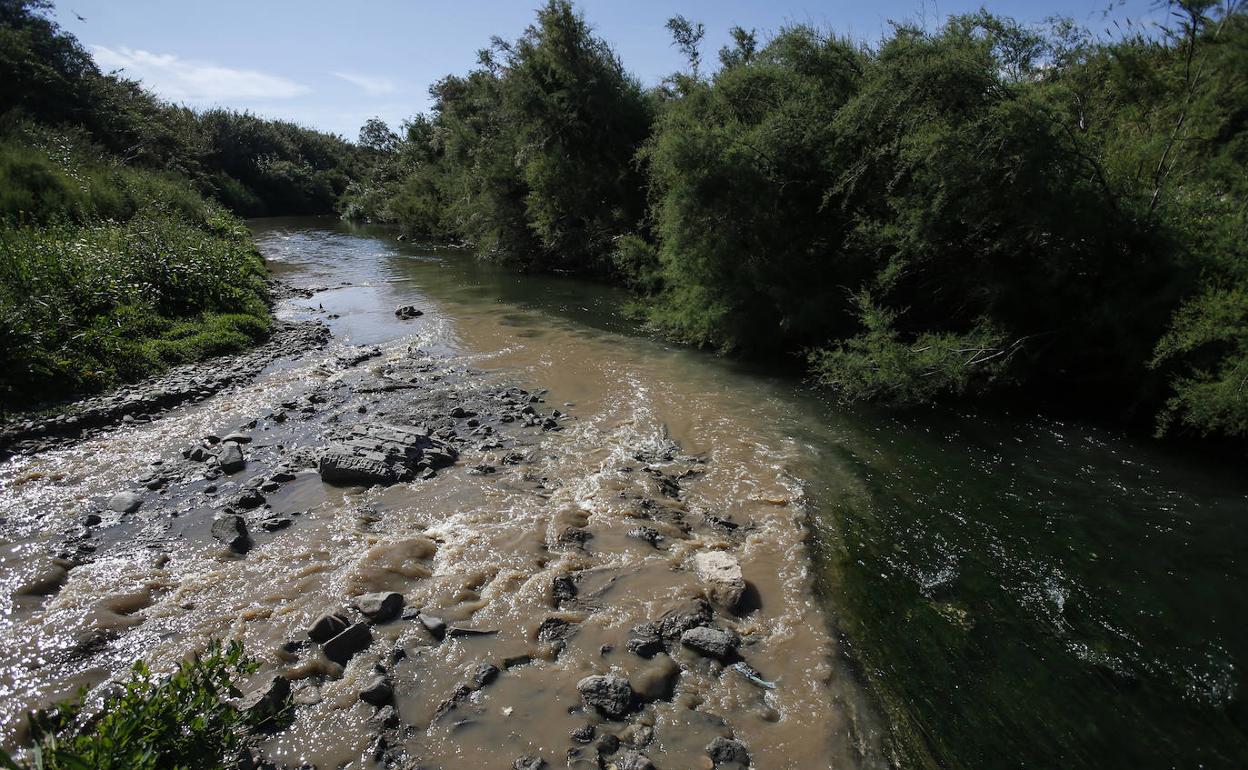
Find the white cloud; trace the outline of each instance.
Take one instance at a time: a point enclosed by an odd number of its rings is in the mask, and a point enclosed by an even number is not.
[[[91,51],[97,63],[104,71],[121,70],[123,75],[142,81],[149,88],[161,96],[174,101],[203,104],[264,99],[288,99],[309,93],[311,88],[282,77],[252,70],[230,68],[211,63],[182,59],[172,54],[159,54],[125,47],[113,48],[94,44]]]
[[[397,87],[393,81],[384,77],[342,72],[332,72],[331,74],[360,88],[370,95],[378,95],[396,92]]]

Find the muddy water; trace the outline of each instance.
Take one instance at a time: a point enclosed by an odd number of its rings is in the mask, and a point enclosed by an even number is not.
[[[319,223],[272,221],[255,224],[258,242],[278,278],[313,291],[278,308],[285,318],[323,320],[335,334],[330,349],[281,362],[252,384],[64,451],[13,460],[3,470],[5,612],[0,625],[0,685],[6,742],[20,734],[20,711],[109,680],[140,656],[161,671],[214,638],[240,639],[264,665],[260,678],[277,670],[294,679],[294,722],[264,742],[265,754],[290,766],[372,767],[379,727],[358,694],[383,668],[393,683],[402,729],[389,734],[390,754],[429,767],[507,767],[521,755],[540,756],[555,767],[596,753],[568,736],[589,722],[643,751],[661,768],[709,767],[704,747],[717,735],[741,739],[759,768],[880,767],[879,736],[864,691],[843,664],[812,586],[802,481],[791,471],[806,449],[784,435],[786,386],[638,336],[614,311],[622,297],[578,282],[516,277],[480,266],[464,255],[417,248]],[[326,432],[353,420],[420,420],[417,391],[378,393],[367,385],[381,368],[410,365],[414,355],[433,372],[425,383],[467,403],[486,403],[507,387],[549,389],[539,407],[568,413],[556,431],[500,432],[498,445],[467,446],[456,466],[425,482],[367,489],[327,487],[314,472],[302,472],[267,500],[275,512],[296,514],[292,526],[271,534],[253,529],[254,549],[239,558],[208,536],[211,517],[241,479],[323,442]],[[648,660],[626,650],[629,629],[707,593],[694,556],[718,549],[738,559],[750,589],[735,613],[720,607],[715,622],[742,637],[741,655],[768,687],[678,644]],[[374,645],[339,669],[312,650],[283,651],[285,641],[303,639],[311,620],[365,592],[403,592],[408,607],[487,634],[436,639],[412,619],[374,626]],[[130,515],[109,514],[92,530],[96,551],[81,563],[57,558],[55,546],[107,497],[153,470],[177,468],[180,476]],[[575,683],[589,674],[619,672],[639,690],[678,671],[672,687],[623,722],[606,722],[582,709]],[[214,481],[186,472],[178,451],[205,435],[244,428],[252,437],[246,471]],[[352,370],[329,364],[338,348],[380,345],[380,357]],[[483,662],[505,669],[496,681],[456,701],[453,694]],[[326,396],[316,411],[279,422],[272,411],[313,391]],[[572,576],[579,595],[568,602],[551,601],[552,580]],[[399,322],[392,311],[399,304],[415,304],[425,315]],[[553,617],[569,625],[553,640],[538,629]],[[659,535],[653,543],[632,534],[642,523]]]
[[[1077,424],[952,412],[897,416],[827,405],[783,375],[655,342],[618,314],[621,294],[562,278],[516,276],[454,252],[395,242],[387,233],[322,221],[255,222],[256,237],[276,274],[315,293],[278,308],[287,318],[325,321],[335,333],[331,349],[278,363],[254,384],[75,448],[14,461],[1,470],[0,698],[6,743],[18,732],[20,710],[107,680],[140,656],[162,669],[213,638],[241,638],[266,667],[295,678],[295,720],[265,742],[266,753],[293,766],[371,768],[379,727],[358,693],[381,665],[394,682],[401,729],[387,734],[391,752],[429,767],[507,767],[520,755],[540,756],[557,768],[595,755],[568,735],[588,722],[641,748],[662,768],[706,767],[705,745],[716,734],[738,736],[760,768],[923,766],[966,767],[1248,767],[1248,717],[1241,674],[1248,659],[1247,483],[1240,450],[1196,454]],[[417,422],[442,387],[485,412],[502,388],[549,388],[540,410],[568,412],[557,431],[498,429],[499,448],[473,437],[456,466],[429,481],[367,490],[334,488],[305,471],[268,498],[275,512],[299,514],[287,530],[255,534],[256,548],[239,559],[207,536],[208,520],[243,478],[321,444],[334,427],[370,419]],[[617,671],[639,687],[672,669],[665,659],[644,660],[625,650],[628,631],[705,590],[692,568],[696,554],[714,550],[735,555],[754,590],[738,613],[718,612],[715,622],[742,635],[741,655],[774,690],[678,646],[669,650],[680,673],[673,689],[622,722],[603,722],[581,710],[575,683],[587,674]],[[78,565],[52,557],[103,498],[159,467],[179,468],[179,450],[202,436],[252,425],[247,471],[211,483],[192,474],[145,496],[137,514],[109,516],[94,530],[95,556]],[[374,644],[340,671],[308,649],[280,650],[318,615],[375,589],[401,591],[410,606],[487,635],[435,639],[410,619],[374,627]],[[371,385],[379,370],[430,364],[421,389],[380,392]],[[453,695],[484,661],[505,669],[496,681],[455,701]],[[382,354],[357,368],[334,366],[335,350],[376,343]],[[313,392],[325,401],[279,424],[271,411]],[[551,581],[565,575],[575,579],[576,599],[552,602]],[[566,639],[539,638],[538,628],[553,617],[569,623]],[[629,535],[641,523],[662,535],[656,546]],[[412,322],[395,321],[399,303],[426,311]]]

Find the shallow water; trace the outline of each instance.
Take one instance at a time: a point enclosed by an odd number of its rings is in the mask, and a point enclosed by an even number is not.
[[[940,412],[900,417],[832,406],[779,373],[655,341],[618,313],[623,294],[573,279],[515,275],[459,252],[394,241],[384,230],[305,220],[261,220],[252,228],[276,275],[318,293],[282,304],[284,316],[326,320],[338,345],[381,344],[388,361],[411,344],[498,383],[551,389],[546,402],[572,413],[566,428],[527,445],[526,473],[548,482],[537,492],[516,475],[470,476],[471,457],[430,483],[361,491],[327,488],[311,473],[284,488],[275,506],[306,510],[297,525],[263,542],[244,559],[227,558],[204,535],[201,515],[189,503],[179,525],[148,504],[126,527],[147,544],[61,574],[46,546],[89,505],[200,435],[229,429],[310,388],[334,382],[317,365],[333,351],[282,364],[252,385],[74,448],[15,461],[0,470],[2,532],[0,650],[4,735],[15,735],[18,711],[114,675],[139,655],[164,668],[213,637],[242,638],[270,669],[298,670],[296,722],[266,746],[282,762],[367,768],[371,709],[355,697],[389,644],[414,651],[392,669],[412,757],[443,767],[507,766],[519,754],[534,753],[561,767],[570,731],[581,724],[574,683],[587,674],[614,669],[640,681],[649,664],[622,649],[628,629],[698,591],[689,560],[699,551],[721,547],[738,556],[760,607],[731,620],[750,641],[742,653],[777,689],[764,690],[683,650],[676,695],[647,708],[643,722],[655,732],[645,749],[661,768],[696,767],[722,716],[763,768],[916,766],[1237,767],[1248,763],[1242,671],[1248,651],[1245,549],[1248,484],[1231,460],[1191,458],[1097,428],[1062,422]],[[402,622],[383,627],[374,657],[358,656],[338,678],[317,676],[314,662],[284,660],[275,648],[303,632],[311,618],[366,590],[403,591],[408,603],[498,634],[431,644]],[[730,537],[704,525],[671,530],[659,549],[628,536],[638,499],[664,500],[635,457],[671,445],[706,461],[669,503],[680,517],[730,517],[744,533]],[[434,720],[437,705],[480,661],[532,657],[472,697],[465,719]],[[533,640],[536,624],[553,613],[580,625],[558,656]],[[601,599],[565,612],[550,607],[549,580],[578,574],[582,593]],[[552,548],[553,534],[569,523],[594,532],[585,549]],[[426,315],[397,323],[393,308],[415,303]],[[115,632],[84,655],[82,641],[100,628]],[[312,440],[274,425],[273,442]]]

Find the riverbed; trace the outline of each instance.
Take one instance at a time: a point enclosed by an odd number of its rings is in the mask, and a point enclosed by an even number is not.
[[[1238,767],[1248,763],[1248,718],[1241,683],[1248,649],[1245,549],[1248,490],[1240,458],[1194,456],[1107,429],[1043,418],[938,411],[899,415],[837,405],[783,373],[662,342],[627,318],[621,292],[569,278],[516,275],[456,250],[396,240],[391,232],[321,220],[259,220],[252,231],[275,276],[302,291],[276,307],[280,318],[328,325],[331,344],[272,364],[252,382],[73,446],[12,460],[0,470],[3,558],[0,693],[5,743],[20,735],[20,712],[117,677],[139,656],[161,671],[214,638],[241,639],[263,665],[260,676],[294,672],[294,720],[262,743],[265,755],[293,766],[364,768],[389,755],[433,767],[506,767],[525,755],[559,766],[597,759],[604,735],[642,754],[661,768],[708,767],[707,745],[717,737],[738,741],[757,768],[928,766]],[[430,479],[370,488],[331,486],[304,469],[264,503],[291,524],[260,536],[246,554],[232,553],[206,533],[234,485],[322,445],[336,429],[371,422],[421,423],[421,410],[454,422],[460,459]],[[659,621],[707,593],[695,564],[703,553],[725,553],[739,564],[749,591],[734,607],[715,606],[709,625],[738,637],[737,657],[717,661],[675,640],[646,658],[628,649],[636,625]],[[478,633],[436,639],[415,616],[373,626],[374,644],[337,671],[298,644],[312,620],[372,591],[396,591],[410,608]],[[162,467],[188,468],[126,516],[101,518],[91,558],[69,563],[55,552],[106,499]],[[584,676],[611,673],[663,685],[619,720],[592,713],[577,694]],[[205,436],[247,431],[249,471],[210,482],[182,454]],[[551,429],[488,422],[489,405],[524,392]],[[375,707],[359,698],[380,665],[393,687],[400,727],[378,726]],[[433,396],[479,405],[480,418],[451,418]],[[376,388],[375,379],[409,371],[411,391]],[[486,686],[471,684],[483,663],[500,669]],[[344,366],[342,353],[370,347],[369,359]],[[419,308],[419,317],[396,319],[398,306]],[[566,576],[575,595],[550,595]],[[590,723],[593,739],[572,737]]]

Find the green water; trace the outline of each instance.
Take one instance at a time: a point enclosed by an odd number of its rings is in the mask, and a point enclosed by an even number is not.
[[[891,747],[902,765],[960,768],[1248,768],[1248,709],[1243,690],[1248,654],[1248,480],[1242,450],[1201,453],[1074,422],[938,409],[902,416],[834,405],[796,381],[758,367],[663,345],[621,315],[619,291],[565,278],[515,275],[457,252],[398,243],[383,229],[278,221],[256,226],[274,251],[289,231],[300,259],[333,261],[325,276],[340,276],[349,260],[360,277],[416,282],[426,294],[463,314],[517,314],[516,333],[537,334],[545,323],[616,341],[620,361],[661,360],[670,373],[767,402],[768,413],[785,415],[759,427],[802,446],[796,472],[806,484],[819,597],[888,719]],[[371,326],[364,315],[335,331],[367,343],[387,311]]]

